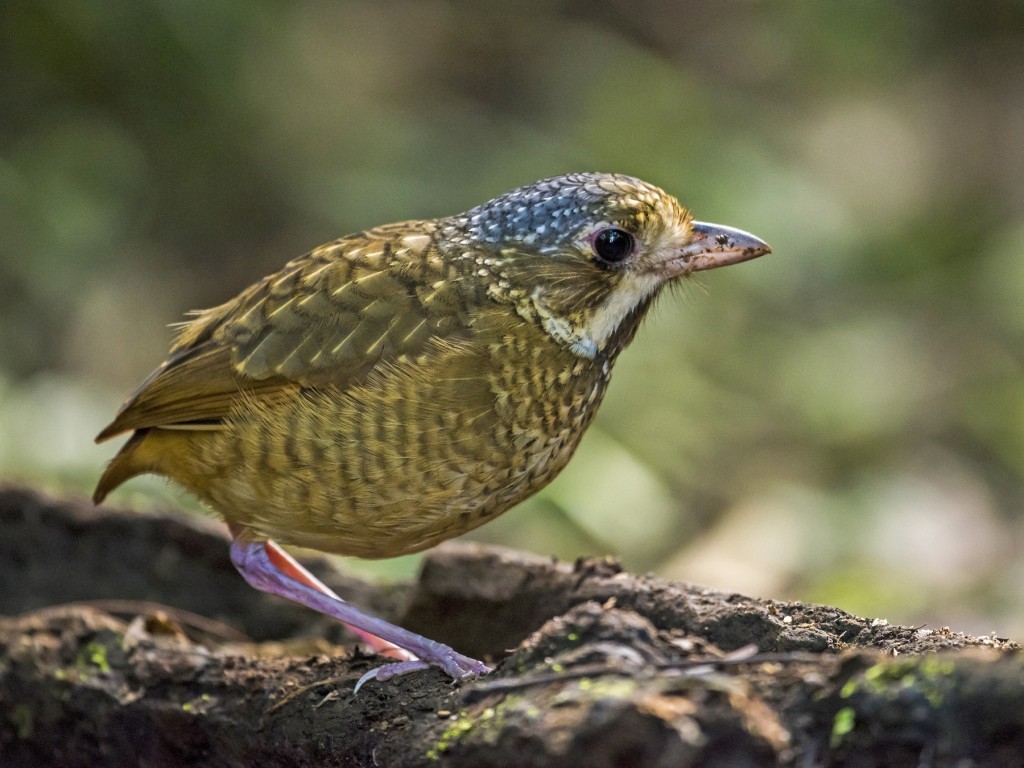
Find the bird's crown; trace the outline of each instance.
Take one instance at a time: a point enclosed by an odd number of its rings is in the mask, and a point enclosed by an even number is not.
[[[656,187],[638,179],[623,175],[594,173],[576,173],[544,179],[508,192],[474,208],[458,217],[467,236],[475,241],[498,245],[520,245],[539,252],[551,253],[571,245],[578,239],[581,229],[601,223],[637,228],[661,215],[681,219],[686,216],[674,198]]]

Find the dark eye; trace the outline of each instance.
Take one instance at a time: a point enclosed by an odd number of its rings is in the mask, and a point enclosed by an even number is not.
[[[607,228],[599,231],[594,238],[593,243],[594,252],[601,261],[610,264],[616,264],[621,262],[634,252],[635,240],[631,234],[619,228]]]

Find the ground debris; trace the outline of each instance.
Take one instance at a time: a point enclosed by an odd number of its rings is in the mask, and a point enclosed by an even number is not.
[[[345,632],[308,612],[252,590],[231,570],[225,537],[216,526],[184,517],[98,510],[86,502],[52,500],[27,489],[0,489],[0,635],[0,766],[431,766],[776,766],[1024,765],[1024,657],[1005,639],[889,625],[828,607],[749,598],[624,572],[609,559],[566,563],[490,547],[449,543],[430,554],[418,584],[382,591],[335,573],[323,559],[310,565],[336,591],[408,627],[497,663],[495,674],[456,686],[434,671],[367,685],[354,697],[353,683],[380,660],[343,647]]]

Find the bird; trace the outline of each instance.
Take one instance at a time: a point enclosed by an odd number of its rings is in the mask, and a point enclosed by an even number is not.
[[[326,243],[291,261],[221,305],[194,313],[179,328],[167,359],[146,378],[95,441],[132,433],[99,478],[93,498],[97,504],[127,479],[146,472],[165,476],[196,496],[228,523],[232,563],[250,585],[327,614],[349,626],[375,649],[397,658],[366,673],[356,687],[436,666],[457,681],[492,672],[487,664],[374,616],[345,601],[301,566],[280,544],[363,558],[386,558],[417,552],[486,523],[548,484],[570,460],[605,395],[614,363],[664,288],[697,272],[730,265],[770,253],[769,245],[743,230],[697,221],[673,195],[634,177],[607,173],[570,173],[524,185],[457,215],[378,226]]]

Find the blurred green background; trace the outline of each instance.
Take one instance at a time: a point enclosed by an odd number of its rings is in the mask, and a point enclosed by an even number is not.
[[[91,443],[122,400],[165,355],[172,323],[186,310],[218,304],[288,259],[340,234],[393,220],[452,214],[537,178],[577,169],[635,174],[676,194],[702,219],[749,229],[772,244],[774,255],[708,276],[660,304],[620,363],[601,414],[569,469],[545,491],[471,537],[565,557],[616,552],[629,568],[754,594],[833,603],[864,615],[1024,638],[1024,4],[1014,2],[675,2],[608,0],[549,2],[289,2],[265,0],[5,0],[0,6],[0,479],[32,481],[61,492],[87,493],[117,445]],[[196,503],[158,478],[132,480],[113,504]],[[415,557],[376,566],[392,577],[413,571]]]

